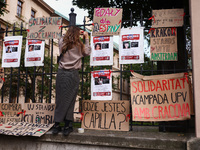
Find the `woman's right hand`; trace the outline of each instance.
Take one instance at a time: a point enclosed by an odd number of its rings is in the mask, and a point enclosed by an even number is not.
[[[89,39],[89,37],[88,32],[84,31],[83,34],[85,38],[85,39]]]

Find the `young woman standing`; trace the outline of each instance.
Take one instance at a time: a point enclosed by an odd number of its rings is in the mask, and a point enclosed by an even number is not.
[[[54,134],[58,134],[61,130],[59,123],[64,121],[65,123],[63,134],[64,135],[66,136],[73,131],[72,123],[73,121],[73,115],[74,107],[79,87],[79,81],[80,83],[79,74],[79,69],[81,69],[81,59],[82,57],[90,55],[91,51],[91,47],[89,45],[89,37],[87,32],[83,32],[83,35],[85,39],[85,46],[80,39],[80,30],[79,28],[75,26],[70,26],[65,35],[59,41],[59,50],[62,55],[59,62],[59,67],[56,79],[56,103],[55,116],[54,121],[55,119],[55,124],[52,133]]]

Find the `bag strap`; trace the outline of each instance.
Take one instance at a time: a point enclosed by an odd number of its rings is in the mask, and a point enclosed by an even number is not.
[[[59,63],[59,62],[63,56],[64,55],[63,51],[58,58],[57,62]],[[65,54],[66,52],[66,51],[69,49],[66,49]]]

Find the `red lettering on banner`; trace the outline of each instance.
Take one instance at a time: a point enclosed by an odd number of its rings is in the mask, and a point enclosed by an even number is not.
[[[105,42],[110,41],[110,37],[108,36],[101,36],[97,37],[93,37],[93,43],[100,42]]]
[[[8,63],[17,62],[19,60],[17,59],[4,59],[4,62]]]
[[[111,92],[93,92],[93,96],[110,96],[111,94]]]
[[[134,120],[135,118],[144,119],[148,119],[152,118],[157,119],[174,118],[180,118],[190,116],[190,108],[188,103],[184,103],[182,104],[171,104],[168,106],[154,106],[151,111],[151,115],[149,112],[150,112],[149,108],[139,108],[135,107],[133,111]],[[156,113],[159,116],[155,116]]]
[[[107,8],[108,9],[100,8],[96,8],[95,11],[95,16],[100,17],[101,17],[104,16],[102,17],[109,16],[117,16],[121,9]],[[114,13],[114,10],[116,10],[116,13]]]
[[[43,42],[40,40],[28,40],[28,45],[33,44],[41,44]]]
[[[41,59],[41,57],[29,57],[28,56],[27,61],[40,61]]]
[[[181,90],[182,88],[178,79],[176,79],[176,85],[175,89],[177,89],[177,87],[180,87]]]
[[[124,60],[139,60],[140,56],[138,55],[133,55],[131,56],[121,56],[121,59]]]
[[[158,117],[155,117],[154,114],[154,109],[158,107],[156,106],[155,105],[152,109],[152,116],[154,119],[158,119]]]
[[[147,81],[142,81],[134,82],[131,84],[134,89],[135,90],[132,90],[133,93],[140,92],[140,93],[145,92],[163,91],[174,90],[180,89],[184,89],[185,87],[185,83],[186,79],[182,78],[180,79],[169,79],[161,80],[151,81],[153,80]]]
[[[103,57],[93,57],[93,61],[97,61],[106,60],[110,60],[110,56],[105,56]]]
[[[127,35],[122,35],[122,41],[131,40],[139,40],[140,38],[140,34],[129,34]]]
[[[5,41],[4,44],[5,46],[18,45],[19,45],[19,40],[11,40],[9,41]]]

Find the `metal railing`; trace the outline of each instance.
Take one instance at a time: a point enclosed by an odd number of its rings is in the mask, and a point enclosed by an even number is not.
[[[23,59],[19,68],[8,68],[4,69],[5,75],[5,82],[1,90],[1,102],[2,104],[7,97],[10,103],[14,102],[19,103],[20,92],[24,97],[24,102],[29,102],[29,98],[34,102],[44,102],[51,103],[55,91],[54,88],[56,72],[58,66],[53,55],[53,46],[54,42],[53,38],[46,47],[45,62],[48,63],[41,67],[24,67]],[[120,100],[122,100],[123,91],[122,90],[122,85],[123,75],[127,74],[131,76],[131,69],[138,73],[146,75],[164,74],[171,73],[186,72],[191,71],[191,68],[188,68],[188,51],[186,48],[187,44],[186,42],[187,36],[191,36],[188,34],[186,34],[186,31],[190,30],[190,26],[185,24],[186,19],[190,19],[188,15],[184,15],[184,26],[179,28],[177,32],[184,36],[182,37],[178,37],[178,43],[182,42],[181,43],[181,47],[179,43],[178,46],[179,52],[182,55],[178,57],[183,57],[182,62],[150,62],[149,59],[144,64],[136,65],[120,65],[118,71],[112,71],[113,74],[117,73],[120,74]],[[150,122],[146,123],[140,122],[134,122],[130,117],[130,130],[133,130],[133,126],[159,126],[160,131],[165,131],[169,127],[183,128],[183,131],[188,128],[190,128],[188,121],[184,121],[184,125],[181,123],[180,127],[176,121],[176,123],[162,122]],[[80,87],[80,91],[79,95],[81,96],[80,103],[84,98],[84,83],[87,77],[90,78],[89,73],[98,68],[93,67],[89,67],[89,63],[86,63],[85,58],[82,58],[82,69],[80,70],[81,82]],[[5,30],[0,29],[0,34],[5,34],[5,36],[12,35],[23,35],[23,49],[25,45],[24,43],[26,39],[27,30],[23,27],[23,23],[21,23],[20,28],[15,26],[15,24],[9,29],[8,24]],[[121,21],[123,26],[126,22],[126,25],[131,27],[139,22],[140,26],[144,26],[144,22],[149,21],[148,18],[144,18],[142,10],[141,11],[140,18],[133,18],[132,12],[130,12],[130,19]],[[76,24],[76,14],[75,16],[72,8],[70,15],[70,25],[68,26],[62,26],[62,29]],[[87,26],[91,26],[93,24],[86,24],[85,18],[83,24],[78,26],[85,30]],[[148,33],[150,26],[144,28],[145,38],[148,38]],[[112,66],[106,66],[107,68],[112,70]],[[146,69],[144,65],[148,63],[148,67]],[[88,70],[84,68],[88,68],[86,67],[91,68]],[[149,58],[146,54],[145,58]],[[97,69],[104,68],[102,66]],[[137,69],[139,65],[139,69]],[[130,98],[131,101],[131,95]]]

